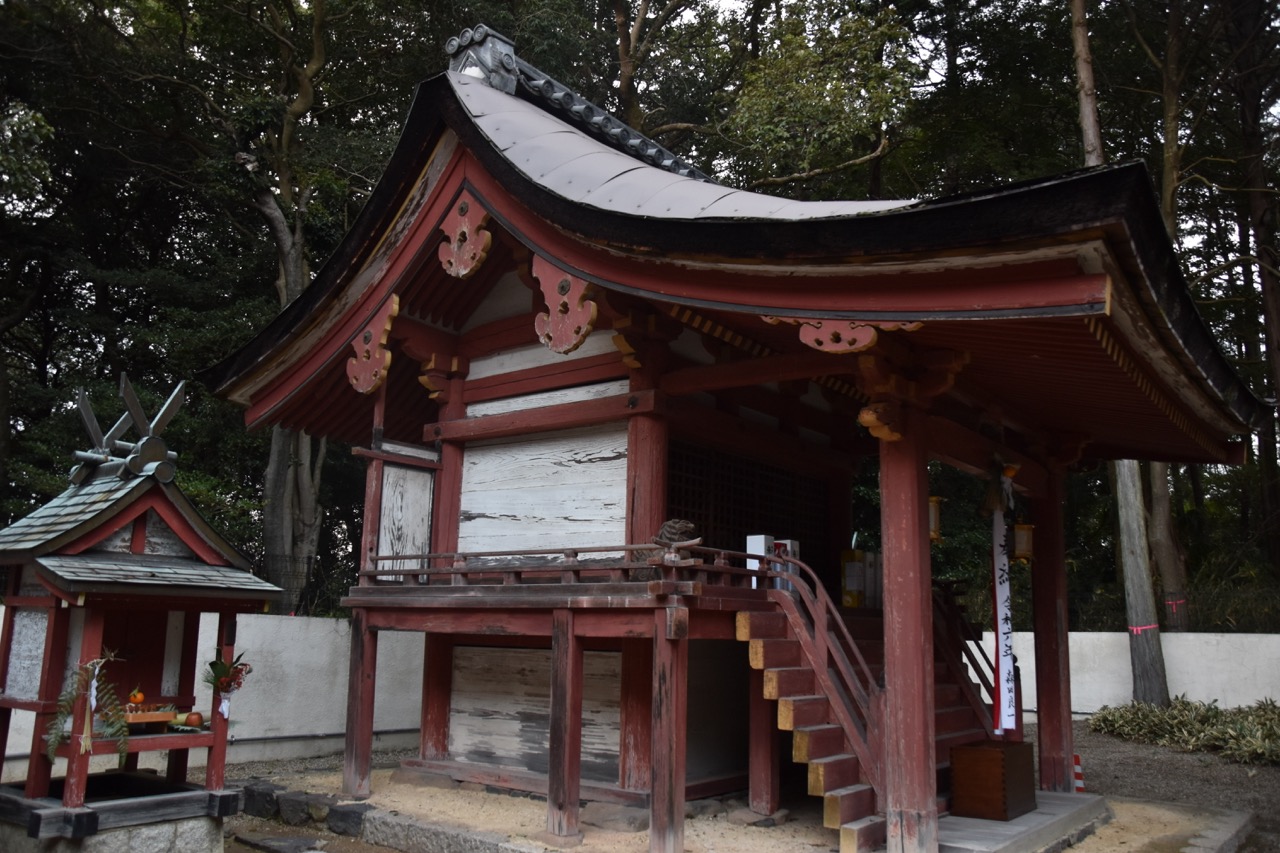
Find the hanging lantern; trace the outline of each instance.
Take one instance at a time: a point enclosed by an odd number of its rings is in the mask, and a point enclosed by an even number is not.
[[[1013,556],[1015,560],[1024,563],[1029,563],[1033,556],[1033,538],[1034,524],[1018,523],[1014,525],[1014,541]]]
[[[942,538],[940,526],[940,509],[943,498],[939,496],[929,496],[929,536],[930,542],[941,542]]]

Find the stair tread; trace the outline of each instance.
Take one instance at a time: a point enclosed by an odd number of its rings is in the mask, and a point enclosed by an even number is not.
[[[822,796],[826,797],[859,794],[872,789],[870,785],[863,783],[856,783],[828,791]]]

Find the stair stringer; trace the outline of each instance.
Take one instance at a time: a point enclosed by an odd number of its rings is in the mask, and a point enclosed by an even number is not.
[[[841,831],[841,853],[858,853],[875,849],[884,842],[883,794],[879,771],[883,749],[880,739],[884,692],[868,676],[864,682],[850,686],[857,673],[843,646],[854,644],[843,625],[816,629],[827,636],[816,641],[814,626],[824,626],[823,619],[807,619],[800,606],[809,605],[809,613],[823,604],[779,590],[769,591],[774,611],[741,611],[737,616],[737,639],[751,641],[751,666],[765,671],[765,697],[778,700],[777,728],[794,732],[793,760],[809,765],[808,792],[823,799],[824,825]],[[810,683],[806,693],[779,692],[778,684]],[[801,654],[779,648],[780,641],[796,644]],[[869,676],[865,663],[853,646],[858,666]],[[769,661],[786,661],[791,666],[768,667]],[[798,676],[800,667],[807,671],[812,682]],[[825,710],[817,706],[818,699],[825,703]],[[840,729],[838,742],[833,729]]]

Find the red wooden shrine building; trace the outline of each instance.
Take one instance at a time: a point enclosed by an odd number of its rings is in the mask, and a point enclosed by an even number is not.
[[[181,384],[153,419],[148,418],[126,378],[121,383],[127,412],[104,434],[82,391],[78,404],[93,444],[88,452],[78,452],[65,492],[0,532],[0,576],[4,613],[0,636],[0,763],[15,712],[35,715],[27,776],[22,784],[0,786],[0,849],[43,849],[51,838],[80,839],[144,824],[189,821],[175,843],[184,849],[222,849],[221,819],[237,810],[239,793],[222,788],[228,724],[215,695],[207,725],[170,730],[162,719],[193,711],[199,668],[215,654],[232,660],[237,613],[261,611],[281,590],[252,574],[243,556],[209,525],[174,482],[175,458],[158,434],[182,404]],[[197,649],[201,613],[218,613],[217,649]],[[190,750],[207,750],[203,785],[187,782]],[[127,713],[128,737],[103,727],[102,714],[110,708]],[[160,753],[166,762],[163,775],[137,770],[141,753]],[[123,752],[118,770],[91,773],[91,758]],[[61,742],[48,743],[50,721],[69,720]],[[91,683],[70,691],[76,670],[93,667]],[[145,705],[127,705],[131,693],[141,691]],[[65,763],[65,773],[56,777],[55,758]]]
[[[1129,457],[1224,463],[1241,459],[1243,437],[1267,414],[1229,367],[1193,306],[1140,165],[1096,169],[956,198],[921,202],[795,202],[723,187],[523,62],[502,37],[477,26],[451,43],[451,71],[422,83],[387,171],[350,234],[307,291],[249,344],[208,374],[217,391],[245,406],[250,427],[279,424],[351,442],[368,464],[362,571],[347,600],[354,622],[345,778],[348,794],[368,795],[379,632],[419,631],[425,642],[420,756],[406,767],[548,795],[548,835],[573,841],[581,798],[649,804],[652,850],[682,850],[684,800],[749,787],[752,809],[771,811],[791,765],[777,754],[780,727],[845,849],[933,850],[950,747],[990,738],[990,712],[963,671],[964,643],[931,591],[926,464],[935,459],[985,477],[999,461],[1020,465],[1015,481],[1036,525],[1033,573],[1040,788],[1073,790],[1062,507],[1064,472],[1076,462]],[[880,464],[883,611],[838,607],[841,553],[850,543],[851,476],[867,459]],[[801,541],[804,564],[767,562],[763,578],[740,551],[755,532]],[[709,549],[626,550],[618,543],[648,543],[668,518],[691,520]]]

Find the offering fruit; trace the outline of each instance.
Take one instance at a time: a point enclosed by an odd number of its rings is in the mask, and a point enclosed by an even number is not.
[[[202,713],[198,712],[190,712],[185,716],[184,725],[191,728],[199,728],[203,725],[204,719]]]
[[[135,687],[133,691],[131,691],[128,697],[128,701],[130,704],[141,705],[145,700],[145,694],[139,688]]]

